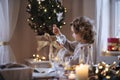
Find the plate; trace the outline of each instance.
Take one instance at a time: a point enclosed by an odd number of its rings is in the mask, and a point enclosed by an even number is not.
[[[33,75],[34,79],[36,77],[46,77],[55,76],[56,72],[55,74],[55,69],[53,68],[36,68],[34,69],[38,72],[34,72]]]

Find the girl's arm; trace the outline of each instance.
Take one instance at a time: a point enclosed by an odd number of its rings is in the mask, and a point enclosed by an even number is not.
[[[76,46],[78,43],[79,42],[74,41],[70,41],[66,39],[66,37],[62,34],[60,34],[56,36],[57,40],[57,42],[58,42],[62,45],[68,50],[71,52],[74,52],[74,50]]]
[[[78,42],[71,42],[68,40],[66,38],[60,31],[60,30],[54,23],[53,28],[53,32],[56,36],[58,42],[62,45],[68,50],[71,52],[74,52],[75,47],[77,43]]]

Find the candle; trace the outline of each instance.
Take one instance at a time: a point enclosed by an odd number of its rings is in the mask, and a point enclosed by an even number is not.
[[[76,78],[76,77],[73,71],[71,71],[68,77],[68,79],[73,80]]]
[[[78,67],[77,65],[75,69],[76,75],[76,80],[88,80],[88,65],[86,64],[80,64]]]

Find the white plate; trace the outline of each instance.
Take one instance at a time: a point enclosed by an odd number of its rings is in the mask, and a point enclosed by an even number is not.
[[[35,71],[36,69],[39,73],[34,72],[33,75],[33,77],[40,77],[51,76],[55,75],[55,69],[51,68],[35,68]]]

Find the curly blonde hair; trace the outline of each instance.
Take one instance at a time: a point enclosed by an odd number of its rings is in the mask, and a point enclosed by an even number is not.
[[[79,17],[73,20],[70,25],[72,26],[76,34],[80,34],[81,38],[87,42],[85,43],[90,43],[90,44],[94,42],[94,38],[95,32],[93,31],[93,27],[92,20],[89,18],[85,16],[81,16],[83,17]]]

